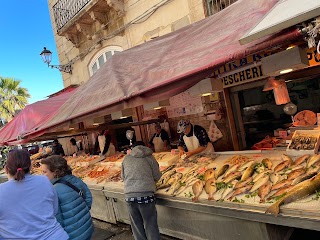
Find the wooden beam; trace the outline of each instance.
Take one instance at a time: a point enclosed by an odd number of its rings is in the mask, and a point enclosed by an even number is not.
[[[227,114],[228,120],[228,124],[230,129],[231,135],[234,151],[239,151],[240,149],[237,133],[235,124],[235,120],[233,115],[232,106],[231,102],[230,97],[229,89],[224,89],[223,94],[224,92],[224,97],[226,105]]]
[[[40,139],[52,139],[56,137],[63,136],[71,136],[85,134],[89,132],[95,132],[105,130],[105,129],[114,130],[122,128],[127,128],[133,126],[145,125],[147,124],[156,123],[160,121],[159,119],[153,119],[151,120],[143,121],[128,123],[110,125],[112,124],[106,124],[98,125],[100,126],[94,128],[78,129],[62,131],[52,132],[46,133],[36,138],[32,139],[32,141],[34,141]]]

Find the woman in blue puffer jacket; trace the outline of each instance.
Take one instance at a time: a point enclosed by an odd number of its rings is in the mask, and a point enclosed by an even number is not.
[[[43,174],[47,176],[54,186],[58,195],[59,203],[59,210],[56,216],[58,221],[69,235],[70,240],[88,240],[90,239],[94,229],[92,219],[89,211],[90,211],[92,203],[92,196],[90,191],[86,184],[80,179],[72,175],[72,171],[63,157],[56,155],[41,160],[41,166]]]

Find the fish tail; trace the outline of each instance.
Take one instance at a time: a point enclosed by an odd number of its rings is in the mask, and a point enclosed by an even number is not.
[[[277,216],[278,215],[280,210],[280,206],[279,203],[275,203],[271,205],[266,211],[266,213],[270,213],[274,215],[276,218]]]
[[[199,200],[199,198],[197,197],[195,197],[193,198],[192,199],[193,202],[198,202]]]

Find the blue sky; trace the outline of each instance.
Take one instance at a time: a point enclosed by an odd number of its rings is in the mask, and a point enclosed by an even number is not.
[[[45,99],[49,95],[62,89],[63,83],[61,73],[56,69],[49,68],[42,61],[40,54],[44,46],[53,53],[51,64],[57,65],[59,64],[56,47],[54,40],[52,27],[51,25],[47,0],[0,0],[0,76],[5,77],[13,77],[22,81],[21,85],[29,90],[31,96],[29,103]]]

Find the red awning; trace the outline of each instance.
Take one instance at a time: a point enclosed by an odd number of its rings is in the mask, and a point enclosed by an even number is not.
[[[279,33],[270,37],[261,39],[246,45],[240,45],[238,40],[247,32],[255,26],[279,0],[239,0],[226,9],[207,18],[176,31],[115,55],[109,60],[66,102],[57,115],[40,128],[44,129],[55,126],[73,119],[81,119],[85,116],[92,116],[97,113],[106,114],[126,108],[140,105],[144,103],[166,99],[187,89],[213,72],[212,68],[278,44],[300,35],[297,30]]]
[[[56,115],[60,107],[73,95],[75,88],[71,89],[67,89],[69,90],[54,97],[49,98],[26,106],[22,111],[0,130],[0,145],[13,145],[27,142],[27,140],[20,139],[21,135],[31,132],[37,131],[44,124],[49,121],[52,117]],[[40,134],[40,132],[37,133]]]

